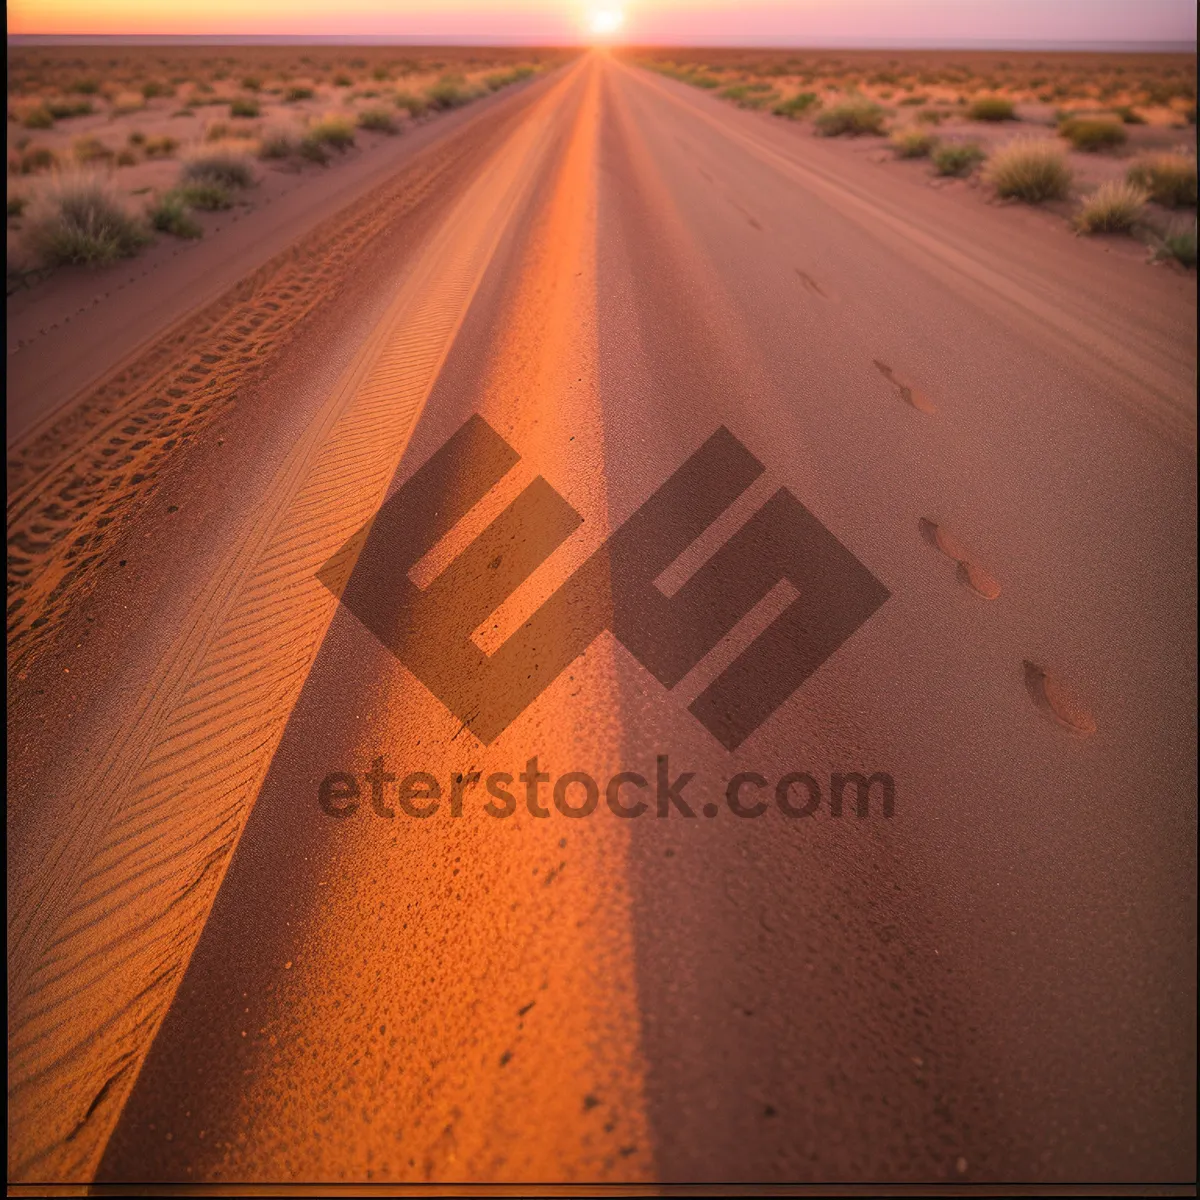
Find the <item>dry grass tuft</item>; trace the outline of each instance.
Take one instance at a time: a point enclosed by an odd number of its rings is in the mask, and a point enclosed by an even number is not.
[[[397,92],[394,97],[395,107],[408,111],[413,118],[423,115],[429,109],[429,103],[425,98],[405,90]]]
[[[806,91],[794,95],[775,104],[771,110],[774,114],[795,120],[814,107],[819,107],[819,98],[815,92]]]
[[[1028,203],[1041,203],[1048,200],[1063,199],[1069,195],[1072,173],[1059,146],[1053,142],[1030,139],[1018,139],[995,152],[988,161],[984,174],[1001,197],[1018,199]]]
[[[258,153],[260,158],[270,160],[288,159],[299,151],[299,140],[291,131],[281,128],[274,128],[266,131],[260,140]]]
[[[889,139],[899,158],[917,158],[928,157],[938,142],[936,137],[927,130],[913,127],[894,131]]]
[[[443,111],[463,106],[476,98],[479,93],[474,89],[468,86],[462,76],[445,76],[436,83],[427,88],[424,94],[429,107],[437,111]]]
[[[54,180],[32,208],[27,233],[30,246],[47,265],[81,264],[92,266],[104,265],[134,254],[148,241],[149,235],[143,226],[126,208],[106,181],[90,173],[63,173]]]
[[[1070,141],[1076,149],[1089,152],[1095,152],[1120,146],[1126,142],[1128,135],[1123,123],[1117,119],[1098,117],[1068,118],[1059,127],[1059,132]]]
[[[255,181],[255,172],[250,157],[250,148],[244,144],[216,142],[191,149],[182,163],[181,178],[185,183],[214,183],[226,188],[244,188],[252,186]]]
[[[49,108],[43,105],[38,105],[28,109],[22,114],[21,123],[26,129],[42,130],[52,128],[56,120]]]
[[[10,161],[10,171],[24,175],[32,174],[52,169],[57,163],[57,157],[50,148],[37,145],[31,145],[20,151],[17,157]]]
[[[97,137],[91,135],[75,138],[72,144],[72,154],[77,162],[84,165],[111,160],[114,156],[115,151]]]
[[[171,157],[179,147],[179,139],[166,135],[154,137],[148,137],[143,144],[144,153],[149,157]]]
[[[154,229],[182,238],[195,239],[202,237],[202,228],[189,211],[186,199],[177,191],[171,191],[161,197],[149,207],[147,214]]]
[[[390,134],[395,134],[398,130],[395,118],[392,112],[384,108],[374,107],[362,111],[358,114],[357,123],[359,127],[365,130]]]
[[[112,99],[112,115],[119,116],[140,111],[146,107],[146,100],[140,93],[132,92],[120,92]]]
[[[816,131],[823,136],[857,136],[867,134],[882,134],[885,116],[884,108],[864,97],[856,97],[830,107],[818,115],[815,122]]]
[[[214,180],[207,179],[197,181],[181,183],[173,192],[187,206],[206,211],[219,211],[231,208],[234,203],[230,187]]]
[[[1080,231],[1087,234],[1108,233],[1127,233],[1131,231],[1142,213],[1148,195],[1144,190],[1129,183],[1120,181],[1111,181],[1102,185],[1086,200],[1075,218],[1075,224]]]
[[[1180,154],[1159,154],[1145,157],[1133,162],[1127,173],[1127,180],[1132,184],[1144,188],[1155,202],[1171,208],[1197,206],[1197,163],[1195,158]]]
[[[994,122],[1017,120],[1013,102],[1006,98],[995,96],[978,98],[969,105],[966,116],[971,120]]]
[[[974,143],[958,143],[939,144],[930,154],[937,175],[952,177],[967,177],[984,161],[986,156],[982,149]]]
[[[1185,267],[1195,268],[1197,264],[1197,227],[1194,221],[1190,227],[1170,233],[1164,238],[1164,245],[1158,256],[1173,259]]]
[[[304,135],[304,141],[343,151],[355,145],[354,124],[350,117],[330,114],[309,126]]]

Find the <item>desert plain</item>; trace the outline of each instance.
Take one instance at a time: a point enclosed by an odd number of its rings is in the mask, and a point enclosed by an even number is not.
[[[1195,792],[1195,55],[215,46],[9,48],[8,225],[9,1179],[26,1183],[512,1182],[1184,1182],[1195,1177]],[[544,687],[498,734],[423,683],[449,628],[472,655],[521,645]],[[646,510],[663,526],[641,598],[676,633],[716,620],[720,644],[666,666],[617,619],[622,560],[608,539]],[[786,510],[815,561],[871,587],[867,615],[789,691],[778,682],[855,591],[777,564],[766,516]],[[696,714],[749,661],[776,704],[741,738],[717,739]],[[776,780],[890,779],[893,802],[797,809],[772,801]],[[607,804],[580,820],[587,783],[622,775],[651,800],[638,820]],[[414,773],[450,783],[440,809],[407,815],[397,781]],[[506,817],[489,816],[480,779],[506,776],[521,800]],[[659,492],[716,445],[735,467]],[[439,603],[396,614],[392,570]],[[381,638],[345,596],[364,595],[394,623]],[[585,566],[599,582],[577,605],[561,592]],[[375,519],[394,496],[418,497],[399,525]],[[458,683],[488,700],[486,663]],[[679,780],[686,807],[652,801]],[[601,632],[566,657],[589,620]]]

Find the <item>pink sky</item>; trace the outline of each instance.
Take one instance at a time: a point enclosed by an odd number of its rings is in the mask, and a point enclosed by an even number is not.
[[[591,15],[598,9],[622,9],[624,20],[619,41],[790,44],[1033,42],[1120,42],[1193,41],[1196,34],[1195,8],[1186,0],[753,0],[745,5],[723,0],[516,0],[515,4],[484,0],[210,0],[14,0],[8,5],[9,33],[100,34],[257,34],[498,38],[510,41],[573,41],[585,36]]]

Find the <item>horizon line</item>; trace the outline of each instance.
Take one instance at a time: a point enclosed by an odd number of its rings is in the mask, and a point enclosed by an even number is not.
[[[1112,51],[1155,53],[1196,53],[1197,40],[969,39],[831,38],[795,39],[780,36],[770,40],[693,35],[684,39],[604,43],[611,48],[791,50],[809,49],[980,50],[1091,52]],[[171,44],[222,45],[406,45],[435,47],[478,46],[584,48],[595,44],[583,38],[520,38],[509,34],[447,35],[361,34],[182,34],[160,33],[93,34],[8,33],[8,45]]]

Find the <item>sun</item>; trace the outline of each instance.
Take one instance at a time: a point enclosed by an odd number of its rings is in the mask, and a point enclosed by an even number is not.
[[[598,38],[609,37],[618,31],[624,22],[624,15],[620,9],[604,7],[591,10],[588,19],[589,33]]]

